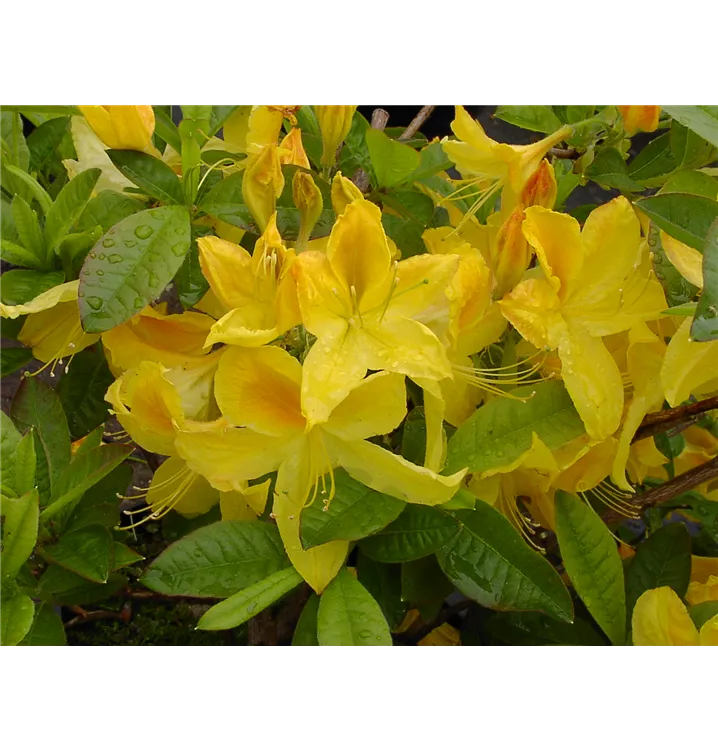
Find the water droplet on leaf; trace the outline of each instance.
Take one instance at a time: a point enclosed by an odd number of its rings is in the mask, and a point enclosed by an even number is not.
[[[108,256],[108,261],[112,264],[116,264],[122,262],[123,258],[120,254],[115,253]]]
[[[90,308],[94,310],[98,310],[102,307],[103,303],[102,299],[98,297],[93,296],[86,299],[87,303],[90,307]]]
[[[135,228],[134,233],[139,239],[146,239],[150,237],[154,232],[153,228],[148,225],[144,224]]]
[[[107,248],[115,246],[115,242],[112,238],[107,237],[106,238],[102,240],[102,243],[103,247]]]

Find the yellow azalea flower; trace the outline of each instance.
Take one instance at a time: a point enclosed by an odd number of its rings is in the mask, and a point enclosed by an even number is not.
[[[631,444],[626,468],[631,479],[636,484],[642,484],[647,477],[659,479],[666,481],[670,478],[665,467],[668,460],[657,448],[652,438],[647,438]]]
[[[685,606],[671,587],[661,587],[647,591],[639,597],[633,612],[632,621],[633,642],[635,646],[679,646],[718,645],[718,614],[704,624],[699,632],[691,619]]]
[[[295,257],[294,251],[286,249],[276,226],[276,213],[268,221],[266,229],[256,244],[252,255],[239,245],[209,236],[198,239],[200,264],[212,291],[225,313],[212,327],[206,342],[208,346],[218,342],[247,346],[261,346],[277,338],[301,321],[297,298],[296,283],[290,269]]]
[[[332,180],[331,193],[332,206],[337,217],[341,216],[348,204],[356,200],[363,200],[364,197],[358,187],[350,180],[343,176],[341,172],[337,172]]]
[[[460,632],[448,623],[444,623],[433,630],[416,644],[419,646],[461,646]]]
[[[263,105],[258,106],[244,105],[236,109],[223,125],[224,148],[232,152],[238,153],[255,154],[264,147],[270,145],[277,145],[284,117],[294,121],[294,112],[297,107]]]
[[[685,446],[679,455],[674,460],[675,474],[682,474],[712,459],[718,455],[718,438],[707,430],[697,426],[691,426],[681,432],[685,442]],[[709,482],[695,490],[704,495],[709,495]]]
[[[281,163],[278,148],[274,145],[268,145],[263,147],[248,159],[242,185],[242,195],[245,202],[261,231],[265,230],[270,219],[276,208],[276,201],[282,193],[285,182],[281,167]]]
[[[318,121],[322,137],[323,149],[321,163],[326,167],[332,167],[336,160],[336,153],[339,146],[345,138],[351,127],[352,119],[357,108],[356,106],[313,106]]]
[[[694,581],[690,581],[686,595],[686,599],[691,605],[695,605],[709,601],[718,601],[718,576],[712,575],[705,583]]]
[[[470,213],[474,214],[477,209],[504,188],[503,205],[507,207],[516,203],[526,183],[535,172],[547,152],[572,133],[572,127],[568,125],[534,144],[520,146],[499,143],[487,136],[481,125],[470,116],[463,107],[457,105],[455,118],[451,125],[452,131],[459,141],[443,140],[442,146],[446,154],[456,165],[465,181],[457,196],[467,199],[478,196]]]
[[[660,110],[660,106],[630,105],[619,105],[618,109],[622,115],[624,128],[627,134],[632,135],[639,131],[646,132],[652,132],[656,130],[659,124]]]
[[[241,482],[278,470],[273,513],[289,557],[295,567],[317,592],[321,592],[343,564],[349,544],[338,540],[306,551],[301,544],[299,530],[301,510],[319,497],[328,505],[334,494],[333,469],[341,465],[354,478],[372,488],[411,502],[432,505],[447,502],[457,489],[465,470],[447,478],[417,466],[367,440],[374,435],[383,435],[396,428],[406,414],[406,395],[402,376],[390,373],[378,373],[367,378],[340,403],[324,424],[312,426],[301,410],[302,366],[285,351],[277,347],[231,348],[222,359],[216,380],[216,397],[222,412],[237,428],[187,423],[177,434],[177,448],[190,467],[204,475],[216,488],[232,490]]]
[[[505,316],[525,338],[537,347],[548,350],[557,349],[562,364],[561,375],[589,434],[596,440],[602,440],[618,428],[623,411],[623,386],[620,371],[601,338],[628,329],[638,322],[655,319],[665,307],[665,298],[659,283],[650,275],[647,245],[641,239],[639,222],[628,201],[620,197],[594,210],[581,230],[577,221],[572,217],[536,206],[528,208],[523,228],[526,238],[535,250],[543,273],[524,280],[499,302]]]
[[[310,169],[310,164],[302,142],[301,131],[299,128],[292,128],[279,145],[280,163],[284,165],[293,165],[307,169]]]
[[[99,334],[86,334],[82,329],[77,301],[79,281],[75,280],[53,287],[26,303],[18,305],[10,305],[0,304],[0,315],[5,318],[16,318],[23,315],[28,315],[18,336],[19,341],[32,349],[34,357],[51,366],[51,376],[54,376],[55,365],[62,362],[63,358],[70,357],[95,343],[100,338]]]
[[[309,241],[312,231],[321,214],[323,207],[323,201],[321,193],[310,173],[298,171],[294,175],[292,183],[293,199],[295,205],[299,211],[300,219],[300,225],[298,237],[295,248],[297,252],[301,252],[306,246]]]
[[[458,256],[416,256],[400,262],[392,262],[378,207],[364,200],[356,200],[348,205],[333,227],[325,254],[314,251],[300,253],[295,264],[298,295],[304,326],[318,338],[306,357],[302,396],[303,409],[311,423],[326,421],[333,408],[361,382],[368,369],[394,372],[436,381],[451,376],[451,367],[442,342],[430,328],[447,329],[449,316],[449,304],[445,291],[458,266]]]
[[[82,106],[78,107],[91,127],[106,146],[115,149],[129,149],[143,151],[151,147],[151,140],[155,126],[155,117],[152,107],[148,105],[109,105],[105,106]]]

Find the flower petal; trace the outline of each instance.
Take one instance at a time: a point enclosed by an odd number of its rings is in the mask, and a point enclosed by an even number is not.
[[[243,247],[214,236],[207,236],[198,238],[199,259],[202,271],[209,284],[211,289],[227,311],[237,308],[242,308],[253,302],[255,297],[255,278],[252,269],[251,256]]]
[[[718,615],[716,615],[708,620],[701,628],[699,636],[700,644],[702,646],[718,646]]]
[[[100,337],[98,334],[87,334],[82,330],[78,307],[75,301],[59,302],[52,308],[28,315],[18,336],[18,340],[33,350],[33,355],[42,362],[49,362],[55,359],[67,357],[77,353],[98,341]]]
[[[187,517],[192,517],[206,513],[219,502],[219,493],[215,488],[211,487],[204,477],[189,470],[184,460],[176,457],[170,457],[158,467],[153,476],[147,495],[147,503],[155,513],[160,513],[169,507]]]
[[[63,302],[68,302],[72,300],[77,300],[77,296],[79,281],[76,280],[58,285],[42,293],[30,301],[26,303],[18,305],[12,305],[0,304],[0,313],[3,318],[9,318],[14,319],[27,314],[37,313],[41,311],[48,310]]]
[[[699,635],[684,605],[671,587],[661,587],[647,591],[639,597],[634,609],[632,619],[633,643],[637,646],[682,646],[699,645]]]
[[[660,236],[664,251],[669,260],[684,278],[692,284],[702,289],[704,285],[703,274],[703,254],[697,250],[684,244],[662,231],[661,230]]]
[[[716,378],[715,364],[718,360],[718,341],[704,342],[693,342],[690,336],[692,318],[686,318],[672,338],[667,349],[661,373],[661,377],[665,391],[666,399],[672,407],[686,400],[702,386]]]

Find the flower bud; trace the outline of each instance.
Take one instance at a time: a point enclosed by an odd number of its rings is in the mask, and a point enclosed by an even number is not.
[[[310,173],[298,171],[294,175],[292,183],[293,199],[300,215],[300,228],[296,248],[298,253],[304,249],[313,229],[321,214],[323,206],[323,199],[320,191]]]
[[[146,150],[150,145],[155,126],[155,119],[152,107],[148,105],[109,105],[105,106],[79,106],[80,110],[93,130],[106,146],[115,149]]]
[[[302,142],[301,131],[299,128],[293,128],[280,143],[280,162],[284,165],[295,165],[306,169],[310,169],[310,164]]]
[[[349,132],[356,106],[315,106],[314,110],[321,130],[323,146],[323,151],[321,163],[327,167],[331,167],[335,164],[337,148]]]
[[[276,200],[282,193],[284,186],[284,181],[277,147],[273,145],[266,145],[248,160],[248,165],[245,171],[242,186],[242,192],[243,198],[262,233],[276,208]]]
[[[496,242],[495,254],[492,265],[496,281],[496,287],[494,293],[495,298],[499,299],[516,286],[521,279],[528,266],[531,256],[530,249],[522,231],[522,225],[524,218],[523,208],[517,208],[504,223],[499,230]]]
[[[337,218],[343,213],[347,205],[355,200],[363,199],[363,195],[357,186],[339,172],[337,172],[332,182],[331,191],[331,197],[333,208]]]
[[[521,192],[521,204],[524,208],[536,205],[549,209],[553,209],[556,200],[557,192],[557,185],[553,166],[548,161],[544,159],[539,165],[535,172],[530,176]]]
[[[618,108],[623,118],[624,129],[628,135],[632,135],[639,131],[646,132],[652,132],[656,130],[659,122],[660,110],[660,106],[629,105],[631,106],[621,105]]]

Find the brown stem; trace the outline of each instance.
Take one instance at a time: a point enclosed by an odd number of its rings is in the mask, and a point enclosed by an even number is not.
[[[566,149],[562,148],[551,148],[549,151],[549,155],[551,155],[561,159],[574,159],[578,157],[579,153],[576,149],[570,148]]]
[[[431,115],[435,109],[437,105],[426,105],[421,108],[417,114],[407,127],[397,139],[400,141],[410,140],[418,131],[424,123]]]
[[[80,610],[79,608],[70,608],[74,611],[79,611],[76,617],[63,624],[65,628],[73,627],[87,623],[104,619],[113,619],[120,620],[124,622],[129,622],[132,612],[131,607],[131,603],[127,602],[122,608],[120,612],[107,611],[103,610],[89,611]]]
[[[378,108],[373,111],[371,121],[371,128],[382,131],[385,129],[389,119],[389,114],[383,109]],[[362,193],[369,193],[370,183],[369,177],[365,170],[360,168],[356,170],[352,178],[352,181]]]
[[[653,413],[647,414],[644,418],[632,441],[636,442],[677,427],[685,428],[694,422],[694,418],[704,413],[718,408],[718,395],[703,400]]]
[[[161,594],[147,590],[139,590],[127,588],[117,592],[114,596],[141,601],[175,602],[184,601],[190,601],[199,603],[212,604],[221,600],[215,597],[203,597],[180,595],[171,595]]]

